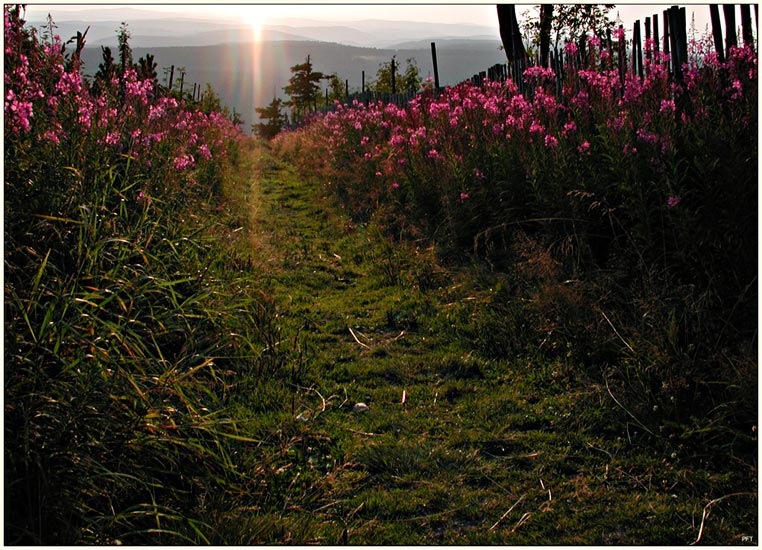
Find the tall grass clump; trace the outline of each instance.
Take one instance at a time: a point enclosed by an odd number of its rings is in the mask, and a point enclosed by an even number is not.
[[[621,77],[616,57],[597,38],[589,37],[585,62],[567,71],[560,87],[551,68],[529,67],[522,76],[531,93],[521,94],[515,81],[460,84],[438,93],[426,88],[405,107],[375,103],[343,104],[301,129],[277,136],[274,147],[304,163],[305,172],[319,177],[354,216],[380,224],[393,234],[432,238],[443,256],[455,259],[469,253],[502,274],[503,282],[474,328],[476,344],[488,355],[524,354],[559,357],[574,362],[581,377],[606,386],[625,422],[634,418],[659,440],[711,446],[723,453],[750,452],[756,431],[758,92],[757,54],[751,45],[731,48],[726,62],[720,62],[705,40],[692,42],[690,58],[677,78],[668,71],[669,58],[648,43],[644,77],[630,72]],[[569,43],[567,54],[576,56],[576,44]]]
[[[241,495],[258,498],[251,471],[241,467],[240,448],[255,443],[230,411],[237,382],[268,367],[259,356],[270,319],[254,324],[250,312],[269,308],[258,296],[235,251],[225,244],[232,233],[221,212],[226,198],[220,181],[233,167],[242,134],[221,112],[201,112],[193,103],[170,96],[161,97],[152,80],[141,80],[130,67],[96,89],[81,76],[78,50],[70,53],[57,36],[42,38],[25,26],[22,7],[5,6],[5,227],[5,543],[10,544],[178,544],[219,542],[220,509],[233,509]]]

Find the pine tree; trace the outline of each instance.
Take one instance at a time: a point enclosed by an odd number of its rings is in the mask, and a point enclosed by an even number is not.
[[[255,108],[255,110],[263,122],[252,125],[252,130],[265,139],[271,139],[279,133],[288,122],[287,116],[281,112],[282,107],[284,103],[281,99],[273,98],[273,101],[267,107],[261,108]]]
[[[92,88],[94,95],[99,95],[101,91],[110,89],[112,85],[111,83],[117,74],[117,69],[110,47],[105,46],[101,46],[102,54],[102,61],[99,65],[98,70],[94,76],[94,80]]]
[[[290,100],[287,104],[292,108],[292,119],[301,119],[311,107],[315,105],[320,92],[319,81],[325,78],[324,74],[313,70],[309,54],[306,59],[305,63],[296,65],[290,68],[293,75],[289,81],[289,85],[283,88],[285,92],[289,95]]]
[[[118,45],[120,60],[121,75],[128,69],[132,68],[133,63],[132,58],[132,51],[129,42],[130,34],[127,27],[129,26],[123,21],[118,32]]]

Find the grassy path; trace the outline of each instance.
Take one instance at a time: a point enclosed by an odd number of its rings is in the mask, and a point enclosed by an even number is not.
[[[258,542],[381,544],[688,544],[701,535],[701,543],[738,543],[755,528],[754,500],[743,495],[729,497],[706,518],[703,513],[710,500],[729,494],[738,483],[731,471],[718,473],[683,463],[678,446],[654,445],[614,402],[601,381],[578,380],[572,367],[562,361],[489,359],[479,352],[489,340],[489,324],[482,319],[498,280],[476,269],[455,271],[438,266],[431,251],[388,243],[374,227],[354,225],[324,198],[315,184],[301,180],[290,166],[258,149],[256,176],[251,192],[251,258],[262,277],[262,289],[277,316],[270,338],[270,380],[261,383],[280,408],[261,411],[263,434],[268,428],[280,434],[278,455],[271,455],[267,497],[259,505],[259,519],[247,529]],[[368,410],[353,411],[359,401],[368,404]]]

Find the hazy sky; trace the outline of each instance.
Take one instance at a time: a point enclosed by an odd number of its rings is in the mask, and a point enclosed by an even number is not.
[[[338,21],[372,19],[451,23],[469,23],[483,25],[497,28],[495,3],[449,3],[433,2],[426,4],[395,3],[391,4],[361,4],[345,2],[326,3],[316,2],[297,4],[292,3],[246,4],[214,4],[192,3],[136,4],[86,3],[82,2],[75,5],[63,3],[53,4],[27,4],[27,19],[43,19],[49,12],[53,14],[54,20],[61,21],[73,18],[73,12],[89,9],[104,9],[104,14],[114,9],[127,7],[153,11],[166,15],[173,13],[188,17],[219,18],[224,17],[239,21],[244,20],[252,23],[265,24],[281,18],[292,17]],[[617,4],[614,12],[618,12],[627,29],[637,19],[663,12],[670,4]],[[688,21],[691,21],[691,12],[695,12],[697,29],[702,32],[709,21],[708,5],[687,5]],[[520,14],[532,4],[521,4],[516,7]]]

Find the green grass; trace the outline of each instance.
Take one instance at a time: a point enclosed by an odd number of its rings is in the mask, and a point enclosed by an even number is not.
[[[237,166],[227,172],[221,200],[180,211],[167,204],[151,216],[116,209],[108,217],[76,208],[66,216],[28,221],[40,242],[12,249],[6,275],[6,433],[7,543],[244,544],[655,544],[737,544],[757,537],[756,458],[752,433],[744,445],[698,447],[694,441],[728,441],[719,426],[705,425],[698,418],[664,431],[624,406],[622,382],[579,363],[576,354],[546,349],[522,324],[530,315],[519,305],[510,305],[511,288],[501,275],[474,263],[444,264],[425,242],[389,239],[371,223],[355,223],[327,197],[318,182],[301,179],[293,167],[254,142],[242,148]],[[369,404],[368,411],[352,411],[357,401]]]
[[[655,432],[650,434],[615,401],[617,387],[606,386],[606,378],[575,362],[574,354],[543,354],[511,341],[508,352],[491,349],[492,344],[506,345],[497,299],[499,277],[478,266],[444,266],[423,243],[387,240],[373,224],[356,224],[325,196],[317,182],[303,181],[289,164],[260,150],[251,231],[252,257],[277,316],[281,341],[292,345],[283,376],[295,415],[282,421],[294,431],[284,446],[284,478],[273,492],[272,508],[261,511],[259,542],[385,544],[686,544],[698,539],[704,544],[737,544],[750,535],[756,540],[756,455],[718,457],[715,448],[703,456],[693,447]],[[353,403],[368,402],[370,410],[352,413]]]

